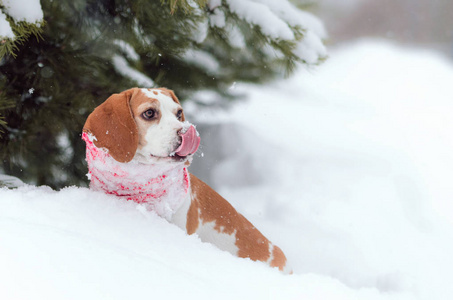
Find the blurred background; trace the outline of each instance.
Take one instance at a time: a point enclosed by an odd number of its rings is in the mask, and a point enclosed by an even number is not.
[[[446,0],[427,1],[423,0],[385,0],[381,1],[363,0],[344,0],[340,1],[328,0],[320,0],[318,4],[318,11],[328,30],[331,43],[335,44],[363,37],[377,37],[403,44],[434,49],[439,51],[450,57],[453,56],[453,22],[451,15],[453,8],[453,2]]]

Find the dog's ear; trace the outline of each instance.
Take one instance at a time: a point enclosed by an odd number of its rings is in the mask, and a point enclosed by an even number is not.
[[[114,94],[96,108],[89,116],[83,128],[84,132],[90,133],[95,136],[94,144],[99,148],[106,148],[114,159],[119,162],[127,162],[131,161],[135,154],[137,149],[139,140],[137,127],[132,114],[130,106],[130,100],[136,89],[130,89],[118,94]]]
[[[177,104],[181,104],[180,103],[179,99],[178,99],[173,91],[174,90],[172,90],[165,88],[157,88],[162,91],[162,93],[172,98],[174,102],[176,102]],[[185,116],[183,112],[181,119],[183,121],[185,121]]]

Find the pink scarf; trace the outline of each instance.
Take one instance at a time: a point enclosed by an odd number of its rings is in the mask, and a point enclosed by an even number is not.
[[[90,180],[90,188],[96,191],[101,191],[128,200],[132,200],[138,203],[147,205],[149,209],[154,211],[159,215],[168,219],[171,217],[187,198],[189,191],[189,175],[186,167],[184,163],[172,164],[143,164],[132,161],[127,163],[122,163],[118,162],[111,157],[106,150],[98,148],[92,143],[95,137],[84,132],[81,137],[86,143],[86,158],[88,165],[89,172],[87,175]]]

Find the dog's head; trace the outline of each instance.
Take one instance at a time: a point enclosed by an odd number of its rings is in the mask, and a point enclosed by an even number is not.
[[[186,122],[183,110],[178,99],[172,91],[164,88],[152,89],[132,88],[121,93],[112,95],[90,114],[82,130],[94,136],[94,144],[99,148],[106,148],[111,156],[118,162],[128,162],[133,159],[143,163],[178,163],[187,161],[197,149],[199,144],[199,139],[193,126]]]

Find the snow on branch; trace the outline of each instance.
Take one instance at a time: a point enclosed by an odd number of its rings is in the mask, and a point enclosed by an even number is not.
[[[220,68],[220,66],[217,60],[210,54],[206,52],[199,50],[192,49],[188,49],[183,55],[183,59],[189,64],[191,64],[203,69],[210,74],[217,74]]]
[[[29,23],[34,23],[38,24],[42,21],[43,17],[43,13],[40,2],[39,0],[1,0],[4,7],[4,12],[10,16],[11,16],[14,21],[17,22],[23,21]]]
[[[0,38],[8,38],[13,39],[15,36],[9,23],[6,19],[6,15],[1,12],[0,10]]]
[[[141,58],[140,57],[132,46],[128,43],[123,40],[116,39],[112,42],[116,45],[120,48],[120,49],[127,57],[128,58],[133,61],[137,61]]]
[[[321,38],[326,38],[327,36],[325,29],[320,20],[311,14],[303,11],[299,9],[292,4],[286,0],[254,0],[257,2],[261,3],[269,7],[270,10],[283,20],[293,27],[299,26],[306,30],[314,31]]]
[[[267,5],[247,0],[227,0],[231,12],[235,13],[240,18],[251,24],[259,26],[264,34],[274,39],[293,40],[295,37],[293,32],[286,22],[285,22],[274,13],[270,9]]]
[[[44,23],[43,18],[43,11],[39,0],[0,0],[0,59],[6,54],[11,54],[15,56],[14,52],[17,48],[16,44],[22,42],[27,39],[30,35],[34,35],[38,38],[42,32],[41,25]]]
[[[294,52],[298,57],[308,64],[316,64],[320,58],[325,58],[327,55],[327,51],[321,39],[315,34],[311,31],[307,30],[303,39],[298,43]]]
[[[125,58],[119,55],[114,55],[112,58],[112,62],[115,69],[118,73],[136,82],[139,86],[148,87],[154,87],[154,81],[142,73],[138,71],[130,66]]]
[[[284,41],[294,42],[295,46],[292,51],[300,60],[308,64],[315,64],[320,60],[327,56],[327,51],[322,41],[327,38],[327,33],[321,21],[310,13],[301,10],[296,7],[287,0],[223,0],[224,7],[221,0],[209,0],[208,7],[211,12],[210,17],[210,25],[213,27],[225,28],[227,22],[223,9],[228,10],[242,20],[254,26],[257,26],[263,34],[275,42]]]
[[[0,2],[3,6],[2,11],[0,11],[0,37],[14,39],[15,37],[10,22],[7,21],[6,15],[10,16],[15,23],[20,22],[24,22],[28,23],[35,24],[39,27],[43,19],[43,13],[40,2],[39,0],[2,0]]]

